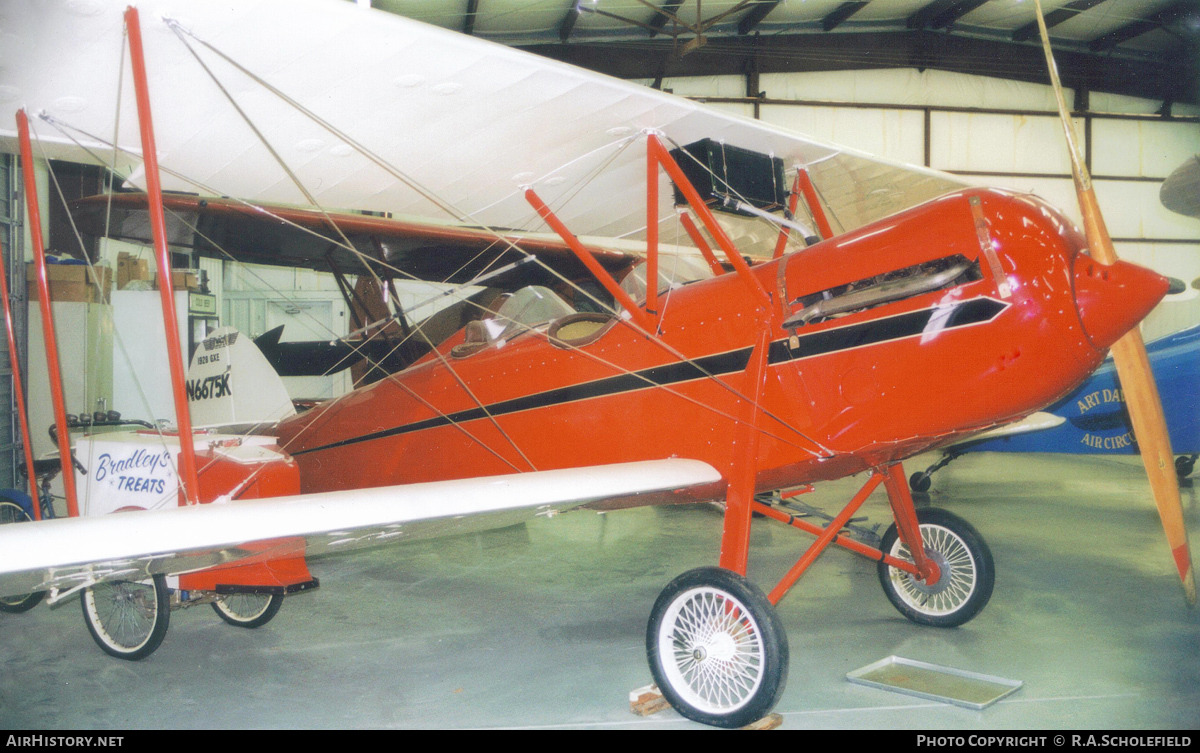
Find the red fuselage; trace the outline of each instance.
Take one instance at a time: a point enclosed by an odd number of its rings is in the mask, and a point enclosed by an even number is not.
[[[702,459],[724,472],[735,462],[740,427],[755,417],[745,396],[754,394],[747,367],[759,343],[769,344],[755,459],[759,490],[834,478],[904,458],[1039,409],[1071,389],[1099,365],[1112,338],[1144,317],[1166,291],[1165,279],[1129,264],[1100,267],[1080,253],[1086,242],[1069,221],[1036,197],[970,188],[751,269],[772,299],[766,307],[735,272],[683,286],[660,298],[659,333],[654,339],[619,319],[571,345],[554,340],[543,326],[463,355],[450,355],[461,334],[441,346],[442,359],[432,355],[402,372],[288,420],[279,427],[280,441],[299,463],[305,493],[671,457]],[[969,263],[974,271],[934,289],[908,288],[903,295],[784,328],[784,323],[815,300],[841,298],[913,269],[917,278],[946,258]]]

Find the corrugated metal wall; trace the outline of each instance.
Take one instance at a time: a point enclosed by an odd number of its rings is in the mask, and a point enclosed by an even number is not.
[[[23,250],[21,246],[20,208],[17,198],[18,173],[14,156],[0,153],[0,245],[2,249],[0,260],[5,266],[11,286],[23,291]],[[13,408],[12,371],[7,338],[0,334],[0,487],[17,487],[16,460],[18,453],[14,438],[20,436],[15,424],[15,414]],[[23,311],[23,307],[13,306]]]
[[[1079,222],[1079,212],[1062,132],[1049,86],[929,70],[894,70],[762,75],[758,88],[766,97],[757,101],[745,98],[746,79],[738,76],[667,79],[662,85],[681,95],[703,99],[718,107],[786,127],[804,134],[896,160],[953,172],[977,183],[1035,192]],[[1076,132],[1088,155],[1097,195],[1119,255],[1189,283],[1186,293],[1168,297],[1142,325],[1144,337],[1153,339],[1200,322],[1200,291],[1189,285],[1200,278],[1200,221],[1171,213],[1159,203],[1158,191],[1163,179],[1200,148],[1200,106],[1175,105],[1168,119],[1156,114],[1162,102],[1092,92],[1086,117],[1075,118]]]

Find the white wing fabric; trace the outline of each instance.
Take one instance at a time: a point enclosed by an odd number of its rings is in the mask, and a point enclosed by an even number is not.
[[[161,165],[201,182],[206,189],[165,176],[165,188],[233,196],[253,201],[306,204],[305,198],[164,19],[170,19],[196,36],[187,40],[322,206],[526,229],[538,225],[519,188],[531,183],[551,206],[570,196],[560,215],[577,235],[638,237],[644,225],[644,148],[623,148],[625,139],[650,129],[681,146],[706,137],[808,166],[837,223],[847,230],[963,185],[959,179],[931,170],[892,163],[650,89],[391,14],[326,0],[241,0],[232,4],[205,0],[139,0]],[[13,138],[15,109],[25,106],[32,116],[42,111],[100,140],[111,140],[117,118],[118,73],[122,52],[122,14],[129,0],[75,0],[56,2],[1,0],[4,44],[0,47],[0,139]],[[403,174],[387,171],[259,85],[196,40],[203,40],[314,112]],[[119,112],[119,145],[140,154],[131,82],[126,74]],[[75,144],[45,123],[35,123],[51,157],[86,161]],[[407,177],[454,208],[449,213],[405,183]],[[137,182],[137,160],[123,156],[117,164]],[[112,158],[97,142],[70,131],[106,161]],[[671,192],[662,190],[660,217],[671,216]]]
[[[0,525],[0,596],[50,590],[67,591],[107,580],[140,580],[152,575],[188,572],[249,557],[270,558],[271,550],[244,548],[247,543],[267,540],[277,542],[279,553],[314,555],[501,527],[600,501],[664,501],[665,497],[701,490],[710,491],[722,478],[711,466],[699,461],[672,459],[590,467],[246,501],[223,501],[188,507]]]

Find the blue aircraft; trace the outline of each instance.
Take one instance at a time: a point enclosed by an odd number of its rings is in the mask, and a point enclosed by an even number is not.
[[[1136,454],[1138,450],[1113,362],[1110,357],[1080,387],[1029,421],[984,434],[949,448],[938,462],[910,477],[910,487],[917,492],[929,491],[933,473],[964,453],[985,451],[1008,452],[1093,454]],[[1181,480],[1193,472],[1200,450],[1200,324],[1161,338],[1147,345],[1147,352],[1162,401],[1172,447],[1176,455],[1176,470]]]

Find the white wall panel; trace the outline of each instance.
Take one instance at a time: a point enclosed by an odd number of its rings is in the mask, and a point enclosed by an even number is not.
[[[754,108],[753,104],[745,103],[711,103],[708,106],[720,111],[734,114],[742,117],[754,119]]]
[[[1066,174],[1070,173],[1070,163],[1059,120],[1051,117],[944,112],[933,112],[931,116],[931,166],[937,169],[974,171]],[[1083,133],[1082,122],[1076,122],[1077,133]]]
[[[760,110],[762,120],[814,137],[904,162],[920,165],[924,159],[924,136],[923,113],[919,111],[857,108],[809,107],[782,105],[763,105]]]
[[[1068,175],[1070,164],[1058,120],[1049,116],[932,112],[930,140],[932,168],[968,172],[964,177],[982,184],[1035,193],[1081,224],[1073,183],[1069,178],[975,175],[970,172]],[[764,74],[759,81],[770,99],[780,99],[1047,111],[1056,109],[1051,87],[943,72],[899,69],[795,74]],[[1189,284],[1187,293],[1168,297],[1143,323],[1143,334],[1150,340],[1200,322],[1200,293],[1189,285],[1200,276],[1200,221],[1169,213],[1159,203],[1157,181],[1096,181],[1097,194],[1113,237],[1156,239],[1196,239],[1196,244],[1117,242],[1118,254]],[[762,119],[814,137],[919,165],[925,153],[922,111],[772,105],[760,107]],[[1118,120],[1095,117],[1092,126],[1092,165],[1095,175],[1164,178],[1188,156],[1200,150],[1200,123]],[[674,91],[692,96],[744,96],[742,76],[671,80]],[[1089,105],[1095,113],[1156,113],[1162,102],[1092,92]],[[1200,107],[1176,105],[1172,111],[1177,116],[1200,115]],[[1083,138],[1083,119],[1076,119],[1076,133]],[[737,112],[750,116],[753,109],[748,105]],[[1068,105],[1073,103],[1073,93],[1067,92]]]
[[[222,311],[223,303],[224,260],[202,257],[198,261],[198,268],[207,273],[208,290],[216,299],[218,312]]]
[[[1099,175],[1114,175],[1164,178],[1187,159],[1200,151],[1200,123],[1094,119],[1092,127],[1093,144],[1092,153],[1092,173]]]
[[[1090,96],[1090,109],[1095,112],[1135,114],[1152,114],[1158,112],[1162,104],[1161,100],[1152,100],[1124,95],[1100,92],[1092,92]],[[1199,114],[1194,111],[1189,112],[1184,110],[1190,106],[1176,104],[1172,110],[1175,115]]]
[[[1017,192],[1033,194],[1046,201],[1060,211],[1077,226],[1081,226],[1081,217],[1072,179],[1029,177],[986,176],[973,177],[967,174],[967,178],[973,178],[981,185],[1010,189]]]
[[[662,83],[663,89],[679,96],[694,97],[744,98],[746,94],[746,79],[742,76],[702,76],[696,77],[665,78]],[[725,112],[729,112],[747,118],[754,118],[754,106],[750,103],[707,103],[708,107]],[[652,86],[654,80],[645,79],[634,81],[645,86]]]
[[[765,74],[760,77],[761,86],[770,98],[795,99],[960,107],[1052,110],[1056,107],[1052,89],[1047,85],[1002,80],[942,71],[906,69]],[[1068,89],[1066,93],[1068,104],[1073,101],[1073,92]]]
[[[225,292],[250,291],[258,291],[289,290],[293,288],[294,274],[293,269],[257,264],[240,263],[224,265],[224,287]]]
[[[1157,112],[1162,102],[1123,95],[1100,92],[1093,92],[1090,96],[1090,107],[1093,111],[1102,112],[1138,114],[1151,114]]]
[[[662,85],[663,89],[669,90],[675,94],[681,96],[746,97],[746,77],[735,75],[726,75],[724,76],[711,76],[664,78]],[[652,84],[652,80],[645,80],[638,82],[648,86]]]
[[[1097,197],[1105,214],[1110,233],[1114,237],[1161,238],[1196,238],[1200,243],[1200,220],[1173,213],[1163,207],[1159,199],[1160,184],[1156,182],[1138,182],[1095,180],[1094,185]]]
[[[438,283],[407,280],[396,280],[395,289],[409,323],[416,323],[482,290],[482,287],[470,286],[462,287]],[[445,295],[445,292],[452,289],[458,291],[452,295]]]
[[[1158,200],[1158,183],[1148,182],[1094,181],[1094,187],[1111,236],[1119,238],[1174,239],[1196,238],[1200,245],[1200,220],[1185,217],[1167,211]],[[982,184],[1033,193],[1056,207],[1077,225],[1081,225],[1081,217],[1072,179],[994,176],[980,176],[977,181]],[[1157,247],[1166,244],[1148,244]]]

